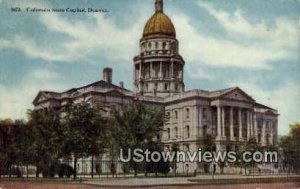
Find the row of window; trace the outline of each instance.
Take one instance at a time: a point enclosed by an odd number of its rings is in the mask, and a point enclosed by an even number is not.
[[[173,135],[173,138],[178,139],[179,137],[178,131],[178,127],[174,127],[173,130],[173,134],[171,137],[171,129],[169,128],[167,128],[167,139],[171,139]],[[185,138],[190,138],[190,126],[186,125],[188,126],[185,126],[184,131],[184,138],[187,139]],[[209,132],[208,129],[207,125],[204,125],[202,128],[202,135],[204,135],[208,133]],[[197,127],[197,135],[200,136],[201,136],[201,128],[199,127]],[[214,130],[213,128],[211,132],[214,132]]]
[[[148,49],[157,49],[159,48],[159,43],[161,42],[154,42],[154,44],[152,42],[148,42],[147,44],[145,43],[142,44],[142,48],[145,49],[147,47]],[[162,42],[161,44],[161,48],[164,50],[167,49],[167,42]],[[177,48],[177,46],[176,42],[172,42],[174,43],[171,43],[171,48],[172,50],[176,50]],[[153,44],[154,46],[154,48],[153,48]]]
[[[185,108],[185,117],[184,115],[185,119],[189,119],[190,117],[190,110],[189,108]],[[202,115],[201,115],[203,119],[206,119],[207,117],[207,110],[208,109],[204,108],[202,110]],[[175,116],[173,118],[176,120],[178,120],[178,110],[175,110],[173,115]],[[170,112],[167,112],[168,117],[171,117]]]
[[[164,86],[164,90],[169,90],[170,86],[170,84],[169,83],[165,83]],[[154,90],[157,90],[158,88],[158,83],[155,83],[154,86]],[[149,85],[147,84],[145,84],[145,88],[148,92],[149,88]],[[178,88],[178,84],[175,84],[175,89],[177,92]]]
[[[184,131],[184,138],[187,139],[185,138],[190,138],[190,128],[187,124],[187,126],[185,126]],[[179,138],[178,132],[178,128],[176,127],[174,127],[173,131],[173,135],[175,139]],[[171,129],[169,128],[167,128],[167,138],[168,140],[171,139]]]
[[[183,150],[186,151],[190,151],[190,145],[188,144],[183,144]],[[166,145],[165,147],[167,151],[172,151],[172,149],[173,151],[172,146]],[[179,150],[178,148],[177,150]]]

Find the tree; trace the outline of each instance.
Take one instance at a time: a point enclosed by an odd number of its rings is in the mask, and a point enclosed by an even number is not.
[[[0,121],[0,145],[0,165],[1,169],[0,171],[5,174],[9,173],[9,177],[11,177],[11,167],[15,161],[15,157],[13,153],[14,151],[12,148],[12,143],[13,141],[11,136],[13,136],[12,134],[12,130],[11,128],[13,124],[14,124],[12,120],[7,120],[9,119]]]
[[[296,123],[291,125],[290,126],[290,131],[288,135],[281,138],[279,146],[280,146],[280,154],[283,164],[288,167],[288,174],[292,168],[295,173],[299,173],[300,171],[300,145],[300,123]]]
[[[147,176],[149,172],[150,173],[155,173],[155,176],[158,176],[158,173],[161,173],[165,175],[170,171],[170,166],[169,161],[167,161],[165,162],[163,158],[161,158],[159,162],[155,162],[149,161],[151,162],[145,162],[145,176]],[[163,147],[163,145],[158,141],[151,141],[147,143],[145,149],[149,149],[147,150],[151,153],[156,152],[160,152],[160,156],[162,157]]]
[[[243,159],[243,154],[246,152],[251,152],[251,154],[253,154],[257,151],[261,149],[261,146],[256,142],[256,138],[254,137],[250,137],[241,147],[237,153],[237,157],[238,161],[237,160],[237,165],[241,167],[244,167],[245,171],[245,175],[246,173],[246,169],[250,167],[252,168],[252,173],[254,173],[254,167],[256,163],[253,159],[252,157],[250,162],[244,160],[246,159]]]
[[[123,149],[124,155],[126,157],[128,157],[128,149],[132,149],[139,148],[144,149],[147,143],[151,141],[155,138],[162,132],[164,120],[164,116],[163,109],[151,108],[147,107],[140,102],[133,103],[129,106],[125,106],[119,111],[115,109],[112,113],[113,123],[113,130],[114,128],[113,138],[117,139],[117,146]],[[130,161],[130,167],[134,170],[135,176],[137,176],[138,168],[139,167],[137,163],[133,161]]]
[[[77,162],[79,158],[97,155],[103,151],[104,146],[102,138],[103,134],[104,124],[103,120],[99,112],[96,108],[92,107],[88,104],[78,104],[69,106],[65,109],[62,124],[64,131],[64,137],[65,137],[63,145],[63,156],[68,157],[72,156],[74,159],[74,173],[73,178],[76,179],[77,175]]]
[[[12,173],[12,166],[14,167],[13,169],[17,176],[21,177],[22,173],[19,166],[26,166],[30,164],[30,160],[31,158],[28,149],[33,141],[31,135],[32,135],[26,122],[22,120],[4,120],[0,122],[0,165],[1,169],[0,172],[0,176],[2,171],[6,174],[8,173],[10,177]]]
[[[32,143],[27,150],[31,157],[32,162],[37,168],[36,177],[38,177],[40,172],[42,172],[44,177],[50,176],[49,174],[51,165],[57,162],[60,157],[62,153],[62,144],[64,139],[63,130],[60,123],[60,112],[52,109],[44,109],[38,110],[28,111],[29,120],[28,124],[31,132],[31,136],[33,140]]]
[[[15,120],[14,123],[13,128],[12,126],[13,131],[11,134],[12,142],[12,146],[13,152],[15,155],[15,160],[14,164],[16,165],[18,170],[19,170],[19,166],[26,166],[28,169],[28,166],[31,162],[31,156],[30,151],[28,151],[33,141],[32,134],[30,129],[26,122],[23,120]]]
[[[104,138],[105,142],[106,153],[109,154],[110,161],[108,166],[111,168],[111,174],[112,172],[114,177],[114,167],[113,165],[115,161],[116,161],[118,156],[120,143],[119,141],[120,139],[116,130],[117,130],[113,116],[109,116],[111,117],[107,118],[105,126],[106,126]],[[127,170],[128,166],[129,165],[125,164],[124,163],[123,168],[124,173],[127,172],[129,171]]]
[[[171,152],[172,152],[174,153],[176,158],[173,158],[172,162],[171,160],[171,167],[172,165],[174,172],[175,177],[177,173],[177,162],[180,160],[177,160],[177,154],[179,150],[179,145],[177,143],[173,143],[171,147]]]
[[[199,147],[202,151],[203,152],[207,152],[205,151],[211,152],[215,151],[215,147],[214,138],[211,134],[205,134],[203,138],[203,142],[202,140],[199,144],[198,142],[198,149]],[[203,168],[205,173],[209,173],[210,163],[206,162],[198,162],[198,166],[204,165],[203,166]]]

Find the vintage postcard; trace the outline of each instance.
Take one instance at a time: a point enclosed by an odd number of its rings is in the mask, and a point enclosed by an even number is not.
[[[141,188],[232,189],[272,189],[300,189],[300,0],[255,0],[251,1],[235,0],[85,0],[64,1],[60,0],[0,0],[0,189],[46,189]]]

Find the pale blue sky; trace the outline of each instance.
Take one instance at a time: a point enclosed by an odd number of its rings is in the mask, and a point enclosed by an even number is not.
[[[63,91],[73,87],[78,87],[101,79],[102,68],[106,66],[112,67],[114,71],[113,80],[116,84],[124,80],[126,88],[133,89],[133,57],[139,53],[138,42],[142,35],[144,24],[154,11],[154,0],[82,0],[68,1],[56,0],[42,1],[0,0],[0,118],[26,118],[25,110],[32,107],[32,101],[39,90],[48,90]],[[239,86],[258,101],[279,110],[279,134],[287,134],[289,124],[300,120],[300,97],[299,24],[300,2],[296,0],[256,0],[252,1],[238,0],[227,1],[173,0],[165,0],[165,12],[174,23],[180,43],[180,52],[186,62],[185,71],[185,82],[187,89],[199,88],[209,90],[215,90],[235,86]],[[103,8],[110,11],[105,13],[28,13],[24,10],[28,8],[75,8],[80,7]],[[18,13],[9,11],[13,7],[20,7],[25,11]]]

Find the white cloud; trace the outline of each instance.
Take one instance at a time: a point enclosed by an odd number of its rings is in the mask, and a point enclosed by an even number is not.
[[[209,4],[201,2],[202,3],[198,3],[199,6],[205,8],[218,22],[227,32],[233,36],[239,35],[244,38],[248,38],[255,41],[250,41],[253,43],[263,43],[270,46],[274,48],[280,48],[277,50],[281,51],[285,48],[289,48],[291,49],[297,47],[297,41],[296,41],[298,30],[297,32],[296,22],[289,19],[280,17],[275,19],[275,23],[273,26],[269,26],[262,20],[261,22],[252,24],[247,20],[243,16],[243,11],[239,9],[236,10],[232,16],[229,13],[222,10],[218,10],[213,7]]]
[[[26,113],[27,109],[32,109],[33,107],[32,102],[35,97],[40,90],[60,90],[65,89],[64,83],[60,82],[60,78],[57,74],[44,69],[39,70],[34,70],[23,77],[21,82],[11,87],[5,86],[0,85],[0,119],[4,119],[8,118],[15,119],[22,119],[26,118]]]
[[[275,19],[275,26],[269,29],[264,22],[256,24],[252,24],[244,18],[240,10],[237,10],[233,16],[222,10],[217,10],[208,4],[200,3],[198,4],[208,10],[209,13],[217,19],[219,23],[232,38],[215,38],[191,25],[191,21],[186,15],[180,14],[172,15],[171,17],[175,25],[180,43],[181,51],[184,57],[190,64],[194,64],[194,68],[197,69],[204,63],[212,66],[225,67],[238,67],[248,69],[272,69],[271,61],[286,59],[293,59],[297,58],[297,53],[295,50],[297,46],[297,40],[298,36],[297,29],[292,21],[282,18]]]
[[[68,37],[66,39],[57,41],[53,37],[53,43],[45,45],[38,44],[31,36],[17,36],[12,39],[0,39],[0,42],[4,42],[0,47],[1,48],[13,48],[18,50],[30,57],[43,59],[47,61],[57,61],[70,62],[93,55],[101,53],[101,55],[113,60],[130,60],[137,53],[138,45],[138,41],[142,33],[142,29],[146,19],[147,15],[141,13],[144,9],[140,6],[139,12],[144,16],[139,16],[131,26],[127,28],[120,28],[112,19],[109,15],[98,13],[87,14],[87,19],[83,21],[75,20],[69,20],[61,15],[52,12],[48,13],[36,14],[40,23],[47,27],[50,34],[46,34],[51,36],[51,32],[64,34]],[[24,8],[29,6],[39,8],[52,8],[48,5],[37,1],[27,1],[25,2],[13,1],[12,4]]]
[[[10,40],[2,39],[0,37],[0,49],[10,48],[13,47],[13,46]]]

